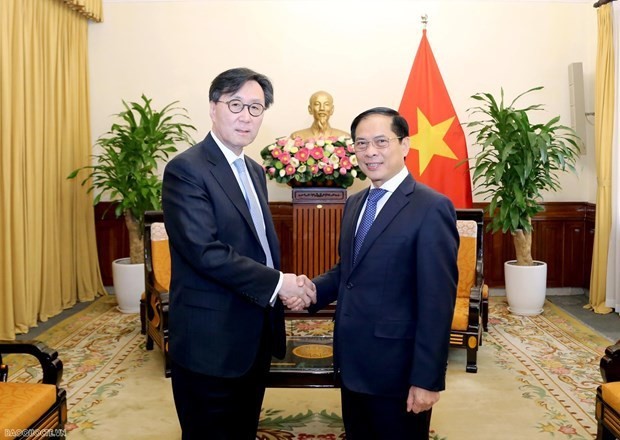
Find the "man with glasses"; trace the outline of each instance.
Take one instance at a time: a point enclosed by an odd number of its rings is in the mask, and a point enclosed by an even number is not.
[[[336,300],[334,353],[335,365],[340,375],[343,419],[348,440],[428,440],[432,406],[439,400],[439,391],[444,390],[451,323],[453,315],[458,274],[457,264],[458,236],[455,210],[449,199],[413,179],[405,165],[405,157],[409,150],[409,128],[406,120],[392,109],[380,107],[363,112],[355,118],[350,128],[359,166],[372,182],[371,187],[352,196],[347,200],[343,214],[339,247],[340,260],[331,270],[313,280],[317,289],[317,303],[309,308],[312,313]]]
[[[172,269],[169,312],[170,354],[172,361],[172,387],[183,439],[255,440],[266,382],[272,356],[283,357],[285,353],[285,331],[282,299],[288,298],[291,303],[308,305],[315,300],[314,287],[307,277],[281,273],[279,246],[269,209],[265,175],[262,166],[243,154],[243,149],[255,139],[267,108],[273,103],[273,88],[269,78],[246,68],[235,68],[222,73],[213,80],[209,91],[211,130],[204,140],[171,160],[165,168],[163,184],[163,203],[164,219],[169,238]]]

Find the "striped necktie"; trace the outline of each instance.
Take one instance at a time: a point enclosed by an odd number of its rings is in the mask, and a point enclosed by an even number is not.
[[[377,203],[385,193],[386,189],[372,188],[369,193],[365,210],[361,219],[355,239],[354,253],[353,264],[355,264],[358,254],[363,244],[363,242],[375,218]]]

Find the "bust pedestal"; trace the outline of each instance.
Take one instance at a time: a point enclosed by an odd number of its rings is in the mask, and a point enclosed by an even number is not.
[[[346,189],[340,188],[318,187],[296,188],[292,189],[293,207],[293,266],[295,274],[306,274],[310,279],[330,269],[339,260],[337,251],[342,215],[347,195]]]

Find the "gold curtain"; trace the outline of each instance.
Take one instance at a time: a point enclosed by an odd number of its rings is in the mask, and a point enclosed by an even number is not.
[[[0,339],[14,339],[16,333],[25,333],[40,320],[44,321],[80,301],[91,300],[104,291],[98,267],[92,199],[76,181],[67,181],[66,176],[76,167],[89,163],[91,154],[87,50],[87,19],[58,0],[1,0],[0,8]]]
[[[608,313],[613,310],[605,305],[606,293],[606,279],[611,221],[611,172],[615,90],[614,52],[613,43],[613,15],[612,4],[608,3],[598,8],[598,42],[595,84],[595,145],[597,176],[597,189],[595,231],[592,267],[590,285],[590,301],[588,307],[593,309],[597,313]]]

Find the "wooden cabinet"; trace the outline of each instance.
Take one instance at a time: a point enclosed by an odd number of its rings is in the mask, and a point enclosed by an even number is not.
[[[594,228],[593,214],[594,206],[586,203],[560,202],[551,202],[544,204],[545,210],[537,215],[533,220],[533,228],[532,251],[533,259],[547,262],[547,287],[570,287],[589,288],[589,284],[592,256]],[[503,262],[516,258],[511,234],[493,233],[486,231],[484,238],[484,268],[485,280],[490,287],[504,287]],[[476,207],[484,207],[484,204],[476,204]],[[485,223],[489,222],[489,218],[485,215]],[[590,215],[592,220],[587,220]]]
[[[112,272],[112,263],[115,259],[129,257],[129,235],[123,217],[116,218],[114,210],[116,204],[109,202],[101,202],[94,207],[95,215],[97,250],[102,281],[105,286],[109,286],[113,285]]]

